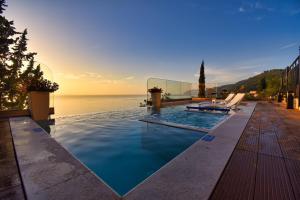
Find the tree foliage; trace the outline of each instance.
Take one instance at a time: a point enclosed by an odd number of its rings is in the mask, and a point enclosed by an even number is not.
[[[198,97],[203,98],[205,97],[205,78],[204,65],[204,61],[202,61],[200,69],[199,84],[199,88]]]
[[[28,98],[27,95],[27,88],[33,84],[31,83],[43,82],[47,81],[43,76],[43,72],[41,70],[40,65],[35,66],[35,62],[34,57],[37,53],[28,52],[27,45],[28,40],[27,37],[27,28],[22,32],[16,32],[13,21],[9,21],[3,14],[6,6],[7,6],[5,0],[0,0],[0,110],[15,109],[23,109],[27,107]],[[53,86],[48,80],[48,85]],[[56,89],[58,89],[58,85],[56,84]]]
[[[281,86],[281,80],[282,72],[285,70],[281,69],[271,69],[273,70],[265,71],[262,73],[244,80],[242,80],[238,82],[233,84],[225,85],[218,87],[219,92],[220,91],[224,89],[228,90],[230,92],[236,92],[241,91],[242,88],[244,93],[245,92],[256,91],[260,93],[264,91],[264,95],[267,96],[273,96],[277,94],[280,90]]]

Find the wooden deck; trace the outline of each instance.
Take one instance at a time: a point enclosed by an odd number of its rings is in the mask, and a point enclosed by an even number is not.
[[[9,123],[7,119],[0,118],[0,199],[7,200],[20,200],[25,199],[24,191],[23,190],[19,173],[15,156],[12,138],[10,127]]]
[[[233,153],[223,173],[210,198],[211,200],[220,199],[226,199],[230,200],[239,199],[273,199],[278,199],[282,200],[287,199],[300,199],[300,111],[288,110],[277,105],[265,102],[257,103],[256,108]]]

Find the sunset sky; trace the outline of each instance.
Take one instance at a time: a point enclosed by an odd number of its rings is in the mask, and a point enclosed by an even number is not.
[[[144,94],[146,90],[146,80],[150,77],[156,77],[193,82],[197,82],[197,75],[202,59],[205,59],[207,82],[231,83],[272,68],[282,68],[290,64],[299,53],[298,48],[300,44],[300,0],[240,1],[236,0],[210,1],[179,1],[173,0],[165,1],[153,0],[146,1],[134,0],[89,0],[85,1],[73,0],[14,0],[8,2],[7,10],[4,14],[9,19],[14,21],[18,31],[28,28],[29,36],[29,49],[38,53],[37,60],[51,70],[55,81],[61,85],[58,94]]]

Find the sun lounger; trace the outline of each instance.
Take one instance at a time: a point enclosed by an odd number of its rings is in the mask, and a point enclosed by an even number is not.
[[[199,103],[200,106],[204,105],[208,106],[207,105],[215,104],[219,104],[224,105],[231,101],[233,99],[235,95],[235,93],[230,93],[226,98],[226,99],[220,101],[212,102],[205,102]]]
[[[218,102],[216,103],[222,104],[226,104],[230,102],[235,96],[235,93],[231,93],[226,97],[227,98],[220,102]]]
[[[228,113],[231,109],[235,109],[237,106],[242,100],[245,95],[244,93],[238,93],[231,101],[223,106],[222,106],[215,104],[208,105],[204,106],[187,106],[187,110],[194,109],[202,111],[217,111],[226,112]]]

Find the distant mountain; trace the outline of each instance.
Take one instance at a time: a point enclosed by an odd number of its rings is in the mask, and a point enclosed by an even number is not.
[[[239,91],[248,92],[254,90],[259,91],[263,90],[261,88],[261,81],[264,77],[266,80],[266,86],[265,94],[269,96],[271,95],[275,95],[279,90],[281,86],[281,78],[282,72],[285,70],[281,69],[271,69],[273,70],[265,71],[262,73],[244,80],[239,81],[234,84],[223,85],[223,86],[218,87],[218,91],[221,92],[225,90],[229,92],[234,92]]]

